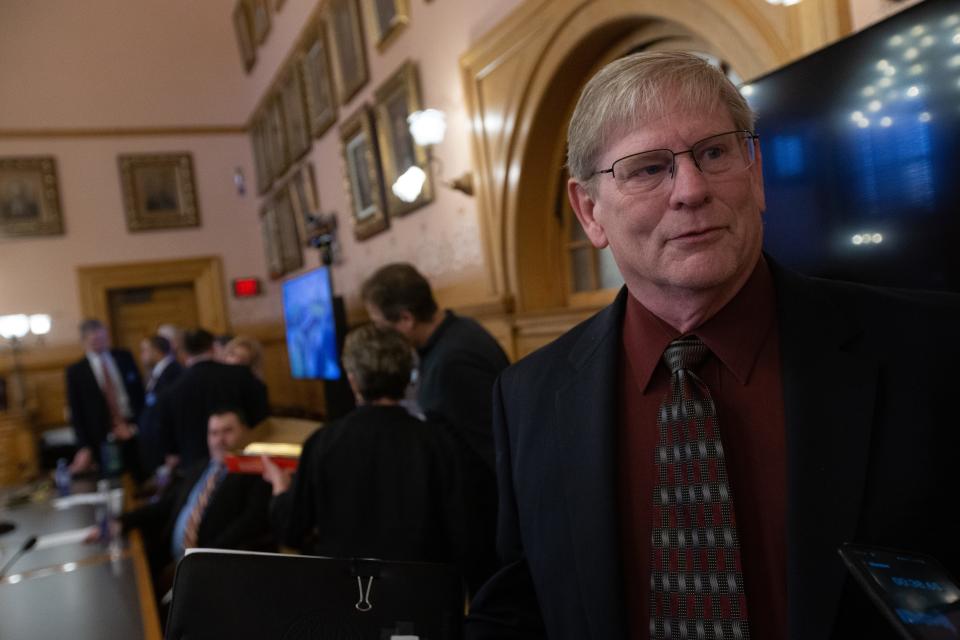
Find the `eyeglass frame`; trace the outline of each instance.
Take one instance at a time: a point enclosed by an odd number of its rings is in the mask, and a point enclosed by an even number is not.
[[[666,151],[672,154],[672,161],[670,171],[671,178],[675,178],[677,163],[677,156],[685,154],[690,154],[694,165],[701,174],[708,175],[719,175],[717,174],[705,174],[698,161],[693,153],[694,148],[703,142],[721,136],[738,133],[746,134],[743,140],[759,140],[760,136],[757,134],[748,130],[743,129],[719,133],[708,136],[696,142],[688,149],[683,151],[675,152],[671,149],[662,148],[652,149],[630,154],[613,161],[609,169],[601,170],[597,170],[590,174],[589,178],[602,174],[610,174],[616,182],[616,178],[614,172],[615,165],[623,160],[636,156],[659,151]],[[756,160],[756,148],[754,151],[754,157],[744,169],[750,168]]]

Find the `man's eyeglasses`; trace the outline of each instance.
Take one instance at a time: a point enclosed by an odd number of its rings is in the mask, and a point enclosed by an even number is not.
[[[717,175],[742,171],[752,166],[755,160],[757,135],[745,130],[738,130],[708,137],[696,143],[688,150],[676,152],[668,149],[657,149],[630,155],[616,160],[609,169],[595,171],[592,175],[608,173],[612,175],[620,192],[626,196],[651,192],[663,183],[667,175],[674,176],[676,171],[676,156],[689,153],[697,169],[704,174]]]

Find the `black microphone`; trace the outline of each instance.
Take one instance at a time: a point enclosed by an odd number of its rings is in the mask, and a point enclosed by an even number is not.
[[[38,540],[37,536],[33,535],[26,539],[19,550],[12,557],[0,570],[0,579],[4,578],[8,569],[10,569],[20,557],[32,549],[36,544]]]

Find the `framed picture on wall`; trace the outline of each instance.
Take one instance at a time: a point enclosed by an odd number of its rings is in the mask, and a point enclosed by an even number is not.
[[[261,209],[260,214],[261,231],[264,245],[266,267],[268,276],[272,279],[277,279],[283,276],[283,266],[280,251],[280,242],[279,229],[274,204],[271,199],[267,199]]]
[[[250,0],[251,4],[252,23],[254,40],[257,44],[262,44],[266,39],[271,27],[270,8],[269,4],[271,0]]]
[[[316,28],[310,32],[305,41],[304,49],[299,60],[304,84],[308,118],[312,135],[318,137],[325,133],[336,120],[337,114],[337,106],[330,69],[330,54],[325,23],[318,19]]]
[[[154,154],[130,154],[117,156],[128,230],[135,231],[191,227],[200,226],[200,216],[194,180],[192,156],[188,153],[160,153]]]
[[[301,226],[303,242],[307,246],[313,246],[310,241],[318,235],[317,217],[320,211],[320,205],[315,183],[315,177],[312,164],[306,163],[301,166],[291,178],[289,185],[290,195],[295,215]]]
[[[310,150],[312,140],[307,119],[305,99],[303,93],[303,85],[301,81],[300,65],[294,63],[288,67],[279,85],[279,94],[283,109],[286,138],[288,142],[290,161],[294,162]]]
[[[283,105],[279,95],[275,94],[269,97],[265,106],[267,117],[267,135],[269,142],[269,154],[271,166],[271,174],[274,179],[280,178],[290,165],[292,159],[289,149],[289,143],[287,139],[287,131],[284,116]]]
[[[341,125],[340,130],[343,157],[345,168],[345,184],[351,203],[351,212],[355,236],[360,241],[388,228],[388,221],[382,197],[383,188],[371,113],[368,105],[364,105]]]
[[[48,235],[58,235],[63,233],[63,224],[56,161],[53,156],[34,156],[30,157],[0,157],[0,236],[9,237]]]
[[[254,159],[257,191],[261,195],[267,191],[272,183],[272,173],[269,161],[269,142],[267,136],[267,120],[262,110],[254,116],[250,135]]]
[[[329,13],[328,26],[332,35],[331,40],[334,44],[340,104],[345,105],[368,81],[368,71],[360,12],[356,0],[331,0],[328,9]]]
[[[233,26],[245,71],[249,72],[253,67],[256,61],[256,46],[254,40],[252,7],[249,0],[238,0],[233,11]]]
[[[401,33],[409,21],[409,7],[408,0],[364,0],[366,23],[371,38],[381,52]]]
[[[274,193],[273,211],[276,219],[279,259],[283,275],[298,270],[303,266],[303,256],[299,233],[294,211],[289,187],[285,185]]]
[[[416,144],[409,130],[407,119],[410,114],[422,108],[420,96],[418,70],[416,64],[408,60],[375,91],[375,118],[384,177],[387,210],[390,216],[404,215],[432,201],[433,197],[433,187],[427,149]],[[419,167],[426,175],[420,194],[411,202],[405,202],[396,196],[390,188],[400,176],[413,167]]]

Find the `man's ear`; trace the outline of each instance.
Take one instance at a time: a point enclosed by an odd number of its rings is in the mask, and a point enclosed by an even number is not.
[[[567,186],[570,203],[577,218],[594,247],[602,249],[609,245],[604,229],[597,219],[596,214],[599,208],[597,203],[586,187],[574,178],[569,178]]]

